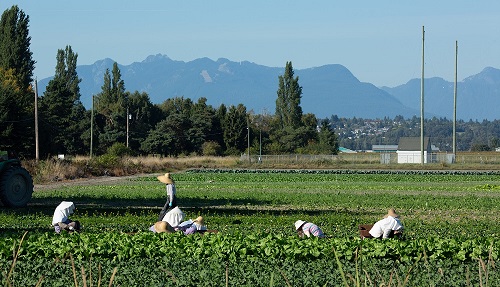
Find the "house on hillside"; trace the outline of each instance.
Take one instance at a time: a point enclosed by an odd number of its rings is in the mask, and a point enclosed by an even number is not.
[[[421,163],[421,137],[402,137],[399,142],[398,147],[397,153],[398,157],[398,163]],[[432,150],[430,141],[430,137],[424,137],[424,163],[431,163],[431,154]]]

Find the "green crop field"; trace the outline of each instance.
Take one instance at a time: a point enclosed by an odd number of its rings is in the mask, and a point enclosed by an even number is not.
[[[500,277],[496,263],[500,254],[500,172],[422,171],[255,170],[215,170],[194,170],[172,174],[177,186],[178,204],[188,218],[203,216],[209,229],[217,229],[220,233],[203,235],[155,234],[149,231],[165,201],[165,187],[152,176],[95,185],[71,184],[36,191],[29,207],[21,209],[0,209],[0,264],[2,284],[8,286],[94,286],[103,285],[126,286],[500,286]],[[359,239],[358,225],[375,223],[392,207],[398,211],[405,227],[404,240]],[[82,233],[56,235],[50,225],[54,208],[63,200],[73,201],[78,208],[72,218],[83,223]],[[323,229],[328,238],[297,238],[293,224],[298,219],[314,222]]]

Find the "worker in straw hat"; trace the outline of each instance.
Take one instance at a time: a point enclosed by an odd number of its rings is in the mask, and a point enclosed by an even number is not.
[[[216,230],[208,230],[203,217],[202,216],[198,216],[195,220],[191,219],[183,222],[176,228],[181,231],[186,235],[198,233],[204,234],[205,233],[218,233],[218,231]]]
[[[390,208],[384,218],[376,222],[373,226],[369,231],[369,234],[374,238],[384,238],[382,239],[397,237],[401,237],[404,228],[400,220],[399,216],[396,212],[394,208]]]
[[[167,200],[164,206],[159,214],[158,221],[162,221],[166,213],[171,209],[176,207],[177,206],[176,197],[176,189],[175,184],[169,173],[165,173],[164,175],[161,175],[157,177],[158,180],[166,185],[166,188]]]
[[[149,228],[150,231],[157,232],[157,233],[162,232],[172,232],[177,231],[177,227],[182,223],[185,217],[185,215],[183,211],[177,206],[165,213],[165,216],[160,220],[159,220],[153,225]]]
[[[298,234],[301,239],[305,234],[307,237],[316,236],[314,237],[324,238],[325,236],[323,232],[316,224],[309,222],[308,222],[301,220],[297,220],[294,225],[296,230]]]

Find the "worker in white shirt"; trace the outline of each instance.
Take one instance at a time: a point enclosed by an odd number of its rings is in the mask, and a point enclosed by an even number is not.
[[[381,221],[376,222],[373,226],[369,231],[370,235],[374,238],[384,238],[382,239],[397,237],[401,237],[404,228],[400,220],[399,216],[393,208],[391,208]]]

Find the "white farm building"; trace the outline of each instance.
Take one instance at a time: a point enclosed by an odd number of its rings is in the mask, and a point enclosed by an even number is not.
[[[421,163],[421,137],[402,137],[399,141],[397,152],[398,158],[398,163]],[[424,163],[428,163],[431,162],[431,154],[432,150],[429,137],[424,137]]]

